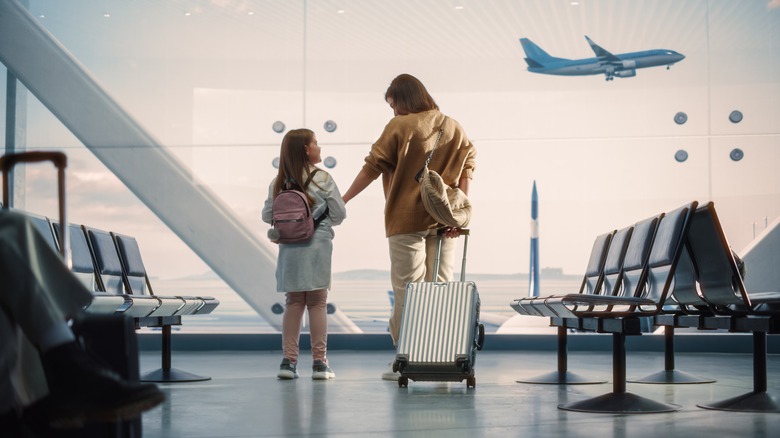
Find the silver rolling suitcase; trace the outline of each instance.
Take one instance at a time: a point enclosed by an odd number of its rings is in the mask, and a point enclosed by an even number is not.
[[[465,281],[465,267],[469,230],[461,230],[461,236],[465,237],[460,281],[446,282],[427,282],[411,283],[407,286],[396,358],[393,364],[393,370],[400,372],[399,387],[408,387],[408,380],[419,381],[452,381],[459,382],[465,380],[469,389],[477,386],[474,369],[477,350],[481,350],[484,340],[484,326],[479,323],[480,300],[475,282]],[[438,273],[442,239],[444,238],[440,229],[434,272]]]

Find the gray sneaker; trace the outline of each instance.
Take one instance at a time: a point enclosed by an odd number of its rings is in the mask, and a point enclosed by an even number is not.
[[[315,360],[312,367],[313,371],[312,378],[314,380],[329,380],[335,378],[335,373],[330,369],[329,365],[321,360]]]
[[[280,365],[280,369],[277,375],[278,379],[283,379],[287,380],[299,378],[296,368],[297,365],[287,358],[284,358]]]

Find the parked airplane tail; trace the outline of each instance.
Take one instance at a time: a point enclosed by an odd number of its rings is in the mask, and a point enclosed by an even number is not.
[[[564,59],[560,58],[557,58],[550,55],[544,50],[527,38],[521,38],[520,42],[526,55],[525,60],[529,67],[530,68],[542,68],[554,61],[560,61]]]

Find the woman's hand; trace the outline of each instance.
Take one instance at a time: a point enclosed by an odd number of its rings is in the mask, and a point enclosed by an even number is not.
[[[455,227],[446,227],[444,230],[444,234],[446,238],[458,238],[460,235],[460,229]]]

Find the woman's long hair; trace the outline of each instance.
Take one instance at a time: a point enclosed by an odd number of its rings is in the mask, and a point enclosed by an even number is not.
[[[385,100],[392,98],[397,111],[400,114],[418,113],[439,108],[434,100],[420,80],[413,76],[408,74],[402,74],[393,79],[385,94]]]
[[[284,136],[281,146],[278,172],[273,189],[274,196],[286,189],[298,189],[307,194],[307,188],[312,181],[311,178],[312,172],[308,157],[306,153],[306,146],[313,140],[314,132],[308,129],[303,128],[291,130]],[[308,195],[310,204],[312,203],[312,199]]]

